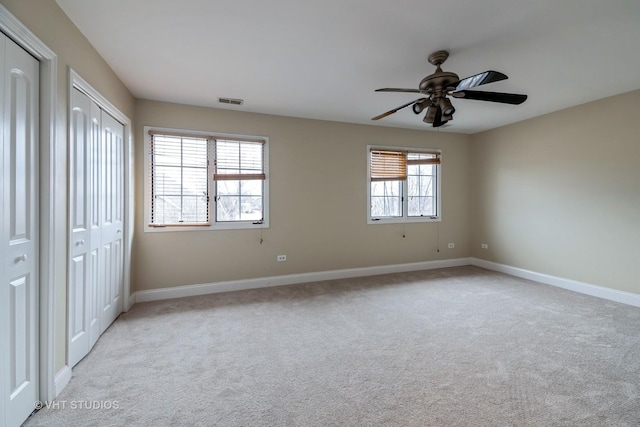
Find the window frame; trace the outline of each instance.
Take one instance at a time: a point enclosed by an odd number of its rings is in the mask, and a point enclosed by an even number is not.
[[[442,222],[442,195],[441,191],[442,175],[442,150],[425,148],[392,146],[372,145],[367,145],[366,150],[366,163],[367,167],[366,182],[367,195],[366,199],[367,219],[367,224],[382,224],[405,223]],[[435,174],[436,180],[435,191],[436,215],[421,217],[417,216],[413,217],[408,216],[408,179],[401,180],[402,194],[402,216],[394,217],[371,217],[371,150],[394,151],[404,151],[410,153],[439,154],[440,163],[436,165],[436,170]]]
[[[222,133],[150,126],[143,126],[144,138],[144,232],[206,231],[225,230],[258,229],[269,228],[269,138],[266,136]],[[207,179],[209,190],[208,198],[209,210],[209,223],[179,225],[181,224],[151,224],[152,203],[151,198],[151,137],[150,132],[176,134],[198,138],[210,138],[214,139],[263,141],[263,169],[264,173],[262,202],[263,206],[263,221],[248,220],[242,221],[226,221],[216,222],[216,182],[213,178],[215,170],[213,161],[214,151],[213,144],[209,142],[207,149],[209,162],[207,174]]]

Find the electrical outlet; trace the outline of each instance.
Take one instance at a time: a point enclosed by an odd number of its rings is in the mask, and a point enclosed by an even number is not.
[[[448,248],[451,249],[455,248],[455,244],[453,243],[448,243]]]
[[[286,261],[287,258],[286,255],[278,255],[277,257],[277,261],[280,262]]]
[[[486,243],[482,243],[481,246],[482,249],[488,249],[489,247],[490,246]]]

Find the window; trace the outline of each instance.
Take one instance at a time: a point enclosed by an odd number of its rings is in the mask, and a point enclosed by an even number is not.
[[[263,169],[263,149],[264,143],[260,141],[244,141],[221,139],[215,142],[215,163],[214,179],[216,187],[216,221],[261,221],[263,217],[263,191],[265,176]]]
[[[222,228],[246,228],[267,226],[267,138],[169,131],[144,128],[148,131],[147,192],[146,211],[147,222],[146,231],[179,227],[183,229]]]
[[[208,193],[208,163],[207,159],[208,139],[202,138],[173,135],[152,134],[151,139],[151,224],[156,225],[179,224],[209,224]]]
[[[369,203],[368,222],[409,222],[440,220],[439,186],[440,182],[440,152],[435,150],[405,149],[381,147],[368,147]]]

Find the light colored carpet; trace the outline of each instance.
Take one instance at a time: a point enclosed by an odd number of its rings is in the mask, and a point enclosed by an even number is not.
[[[472,267],[461,267],[219,294],[135,305],[109,328],[92,351],[73,371],[73,379],[57,399],[67,404],[67,409],[41,409],[25,426],[509,426],[640,426],[640,309],[603,300]],[[97,401],[106,406],[116,403],[117,409],[69,409],[72,402]]]

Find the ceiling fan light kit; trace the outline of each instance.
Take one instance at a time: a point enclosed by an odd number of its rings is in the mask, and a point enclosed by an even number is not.
[[[437,114],[438,108],[435,104],[431,104],[427,109],[427,112],[423,120],[424,122],[429,124],[433,124]]]
[[[432,53],[427,60],[436,67],[436,71],[422,80],[417,89],[389,88],[376,89],[376,92],[390,92],[419,93],[425,96],[393,109],[371,119],[378,120],[388,116],[410,105],[415,114],[419,114],[426,109],[426,113],[423,121],[436,127],[441,126],[453,119],[453,115],[456,111],[448,97],[460,98],[518,105],[527,100],[527,95],[494,92],[472,91],[468,89],[478,86],[507,79],[507,75],[494,71],[488,71],[460,80],[457,74],[441,70],[441,65],[445,62],[449,55],[447,51],[442,50]]]
[[[422,100],[413,104],[412,108],[415,114],[419,114],[431,104],[431,101],[427,98],[423,98]]]
[[[442,111],[443,116],[452,116],[455,111],[455,109],[449,99],[443,96],[443,97],[439,98],[439,105]]]

